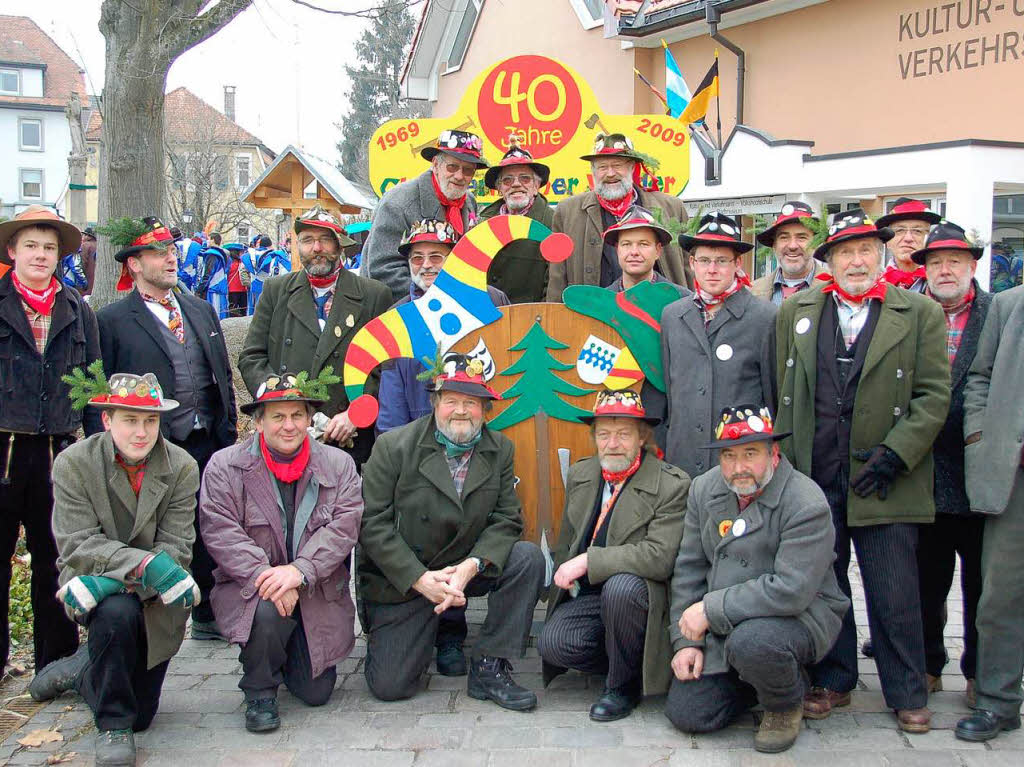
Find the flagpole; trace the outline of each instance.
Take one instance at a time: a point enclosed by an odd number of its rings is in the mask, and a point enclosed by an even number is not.
[[[721,87],[719,83],[719,86],[716,90],[716,101],[717,123],[717,132],[718,148],[722,149],[722,130],[720,104],[720,93]],[[716,46],[715,53],[716,65],[718,61],[719,52]],[[721,74],[719,69],[719,76]]]

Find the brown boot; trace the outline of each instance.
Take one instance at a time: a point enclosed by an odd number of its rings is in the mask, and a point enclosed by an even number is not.
[[[943,690],[942,680],[941,676],[935,676],[926,673],[926,681],[928,693],[938,692]]]
[[[818,720],[827,718],[831,713],[832,709],[849,705],[851,700],[850,692],[840,692],[821,687],[812,687],[805,697],[803,704],[803,714],[805,718]]]
[[[977,695],[975,687],[975,679],[968,679],[966,685],[966,690],[965,695],[967,704],[971,709],[976,708],[977,704]]]
[[[801,729],[801,723],[803,716],[803,704],[789,710],[778,712],[766,711],[755,736],[754,743],[755,750],[764,753],[778,753],[789,749],[796,740]]]
[[[923,734],[930,731],[930,720],[933,713],[926,707],[916,709],[897,711],[899,729],[912,734]]]

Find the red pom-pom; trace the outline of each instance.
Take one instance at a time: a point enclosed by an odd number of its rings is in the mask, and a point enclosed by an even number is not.
[[[349,418],[357,428],[367,428],[373,424],[377,418],[379,410],[379,402],[371,395],[365,394],[358,397],[350,403],[348,411]]]
[[[572,239],[566,233],[553,233],[544,239],[540,244],[540,250],[543,258],[550,263],[559,263],[568,259],[573,254],[574,246]]]

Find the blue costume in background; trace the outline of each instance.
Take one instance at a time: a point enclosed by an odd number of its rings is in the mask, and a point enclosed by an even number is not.
[[[179,280],[189,292],[195,293],[202,277],[203,269],[203,255],[204,243],[197,239],[202,233],[196,233],[193,238],[180,241],[179,258]]]
[[[199,292],[205,292],[206,298],[217,313],[220,320],[228,317],[228,281],[230,266],[230,257],[224,248],[214,245],[210,245],[202,252],[205,260],[204,273],[199,284]]]
[[[264,283],[266,279],[291,272],[291,262],[290,257],[283,249],[268,249],[252,251],[243,255],[243,264],[249,271],[252,276],[249,292],[249,304],[248,313],[252,315],[258,300],[262,292]]]
[[[89,285],[81,264],[80,251],[64,256],[61,260],[61,265],[60,269],[62,282],[65,286],[74,288],[79,291],[83,290]]]

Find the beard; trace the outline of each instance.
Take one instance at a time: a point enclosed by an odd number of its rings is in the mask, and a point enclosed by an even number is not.
[[[470,417],[462,418],[449,417],[445,422],[435,417],[438,430],[450,441],[457,444],[464,445],[470,442],[482,431],[483,418],[475,419]]]
[[[450,200],[454,201],[463,198],[467,192],[470,186],[457,186],[453,181],[440,178],[435,175],[437,177],[438,185],[443,195]]]
[[[433,280],[428,282],[423,278],[428,277],[432,277],[436,279],[436,277],[439,273],[440,269],[435,269],[431,267],[422,268],[422,269],[411,276],[412,282],[423,291],[425,291],[433,284]]]
[[[929,282],[928,289],[932,296],[944,305],[953,306],[962,301],[970,289],[972,277],[968,272],[963,279],[954,284],[946,284],[938,286],[934,286]]]
[[[300,260],[304,269],[308,275],[315,277],[324,277],[331,274],[336,269],[340,255],[336,254],[330,254],[322,253],[319,258],[313,256],[305,257],[300,256]]]
[[[596,193],[605,200],[616,201],[620,200],[627,196],[632,190],[632,181],[624,178],[614,182],[603,182],[597,185],[596,189]]]
[[[803,277],[809,272],[811,264],[811,257],[806,257],[799,265],[795,265],[787,261],[783,258],[778,259],[781,272],[784,278],[794,280]]]
[[[855,296],[864,293],[871,288],[877,280],[881,272],[880,268],[868,272],[864,275],[855,276],[851,278],[848,273],[843,275],[836,275],[834,279],[841,289],[847,293]]]
[[[636,459],[639,454],[641,447],[638,447],[630,453],[625,455],[599,455],[599,461],[602,469],[607,472],[616,473],[622,472],[629,468]]]
[[[764,475],[759,479],[748,473],[740,474],[735,474],[729,477],[726,483],[730,490],[738,496],[747,496],[752,495],[766,487],[773,477],[774,473],[774,468],[770,462]]]

